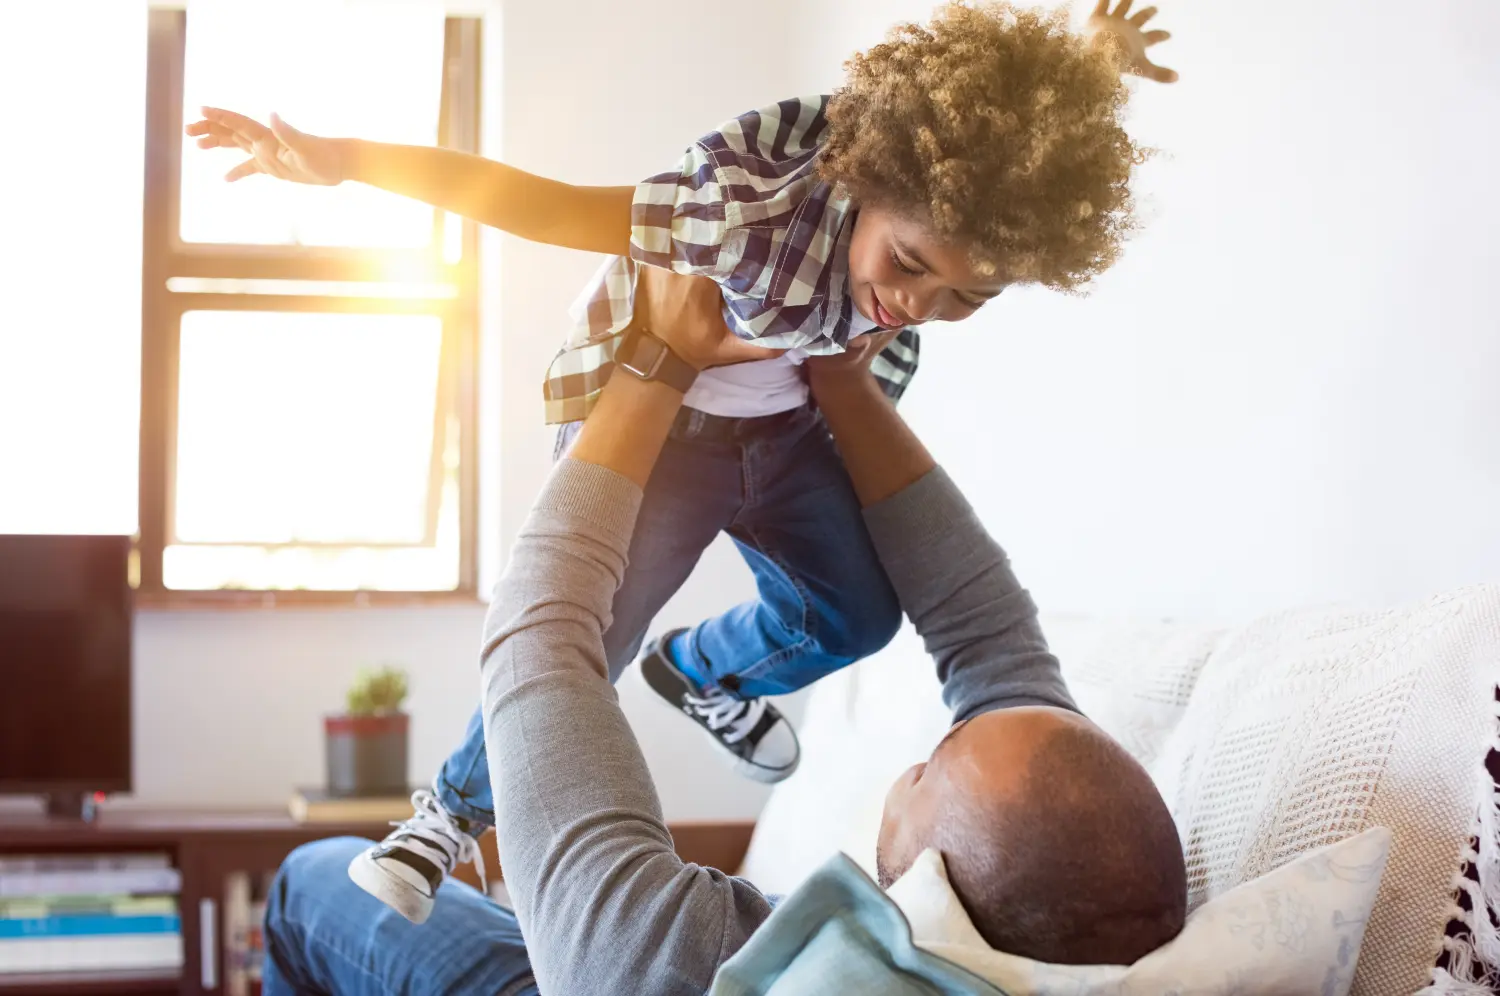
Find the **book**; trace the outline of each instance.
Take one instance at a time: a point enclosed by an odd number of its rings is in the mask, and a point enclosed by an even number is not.
[[[0,899],[46,896],[148,895],[174,894],[181,891],[181,873],[173,867],[102,868],[98,869],[77,868],[40,871],[0,871]]]
[[[224,989],[227,996],[249,996],[248,968],[250,957],[251,876],[248,872],[238,871],[226,876],[223,918],[225,942],[224,971]]]
[[[401,822],[413,814],[410,794],[386,797],[336,797],[319,788],[303,788],[297,790],[290,799],[289,810],[293,819],[306,823],[380,823]]]
[[[262,926],[265,916],[267,898],[275,873],[267,873],[256,876],[246,872],[235,872],[227,877],[224,914],[226,931],[224,989],[226,996],[256,996],[261,990],[265,950]]]
[[[11,872],[33,873],[45,872],[93,871],[168,868],[172,865],[170,855],[160,852],[133,852],[135,853],[48,855],[0,856],[0,874]]]
[[[0,899],[0,920],[17,919],[34,919],[52,916],[90,915],[174,915],[179,911],[176,899],[170,896],[91,895],[87,896],[46,896]]]
[[[69,973],[141,970],[146,969],[180,970],[184,963],[183,939],[179,932],[141,935],[52,936],[7,938],[0,941],[0,980],[11,974],[63,972]]]
[[[0,939],[31,937],[65,937],[181,933],[181,919],[176,913],[147,915],[76,915],[0,920]]]

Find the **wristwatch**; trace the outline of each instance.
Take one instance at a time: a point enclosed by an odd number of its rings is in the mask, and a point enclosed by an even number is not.
[[[615,362],[624,370],[642,380],[661,382],[684,394],[692,387],[699,373],[698,369],[679,356],[662,340],[644,328],[637,327],[627,330],[616,349]]]

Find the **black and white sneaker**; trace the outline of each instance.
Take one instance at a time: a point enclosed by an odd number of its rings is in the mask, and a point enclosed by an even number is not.
[[[358,854],[349,865],[348,875],[355,884],[415,924],[423,924],[431,913],[437,891],[443,880],[460,864],[473,862],[484,886],[485,870],[477,841],[467,833],[465,822],[449,813],[432,792],[422,789],[412,795],[414,815],[405,821],[391,824],[396,827],[383,841]]]
[[[676,667],[666,648],[682,630],[678,630],[661,637],[647,648],[640,660],[640,672],[648,687],[673,709],[688,716],[708,734],[719,748],[733,759],[735,769],[744,776],[763,783],[776,783],[790,776],[797,768],[800,758],[800,747],[794,729],[782,714],[764,698],[738,698],[719,688],[701,690]]]

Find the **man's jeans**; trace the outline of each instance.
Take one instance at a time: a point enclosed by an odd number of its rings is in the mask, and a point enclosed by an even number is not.
[[[535,996],[538,992],[516,917],[467,885],[450,880],[443,881],[430,919],[418,927],[353,884],[347,873],[348,864],[371,842],[347,837],[315,842],[295,850],[281,866],[268,897],[265,923],[266,957],[263,982],[265,996],[426,994],[472,993],[487,996]]]
[[[703,552],[721,530],[733,538],[754,575],[759,597],[697,625],[688,636],[689,656],[678,665],[703,688],[716,686],[744,697],[786,694],[884,648],[900,626],[901,610],[864,525],[859,502],[824,422],[810,406],[781,414],[754,419],[726,419],[686,409],[681,412],[646,488],[624,578],[613,602],[613,623],[603,637],[612,682],[635,657],[654,616],[687,579]],[[435,783],[437,795],[450,812],[476,823],[476,832],[495,823],[481,716],[476,709],[459,748],[447,759]],[[564,454],[578,430],[576,422],[559,433],[557,456]]]

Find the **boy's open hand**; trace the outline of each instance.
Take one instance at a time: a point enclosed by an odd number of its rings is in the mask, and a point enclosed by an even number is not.
[[[338,140],[319,137],[300,132],[272,113],[269,127],[242,115],[213,107],[203,107],[203,119],[185,126],[186,135],[197,137],[200,149],[237,148],[252,156],[227,173],[225,180],[232,182],[257,173],[261,173],[295,182],[320,185],[337,185],[345,179],[342,146]]]
[[[756,346],[733,335],[724,322],[722,293],[718,285],[706,277],[685,275],[649,265],[638,265],[634,315],[680,357],[698,369],[773,358],[786,351]]]
[[[1165,41],[1171,37],[1169,32],[1160,30],[1144,31],[1144,27],[1158,11],[1154,6],[1144,8],[1134,15],[1127,17],[1134,0],[1120,0],[1114,10],[1110,11],[1110,0],[1100,0],[1088,21],[1088,29],[1094,36],[1107,35],[1120,42],[1126,55],[1130,72],[1163,83],[1175,82],[1179,77],[1175,71],[1153,64],[1145,51],[1150,47]]]

